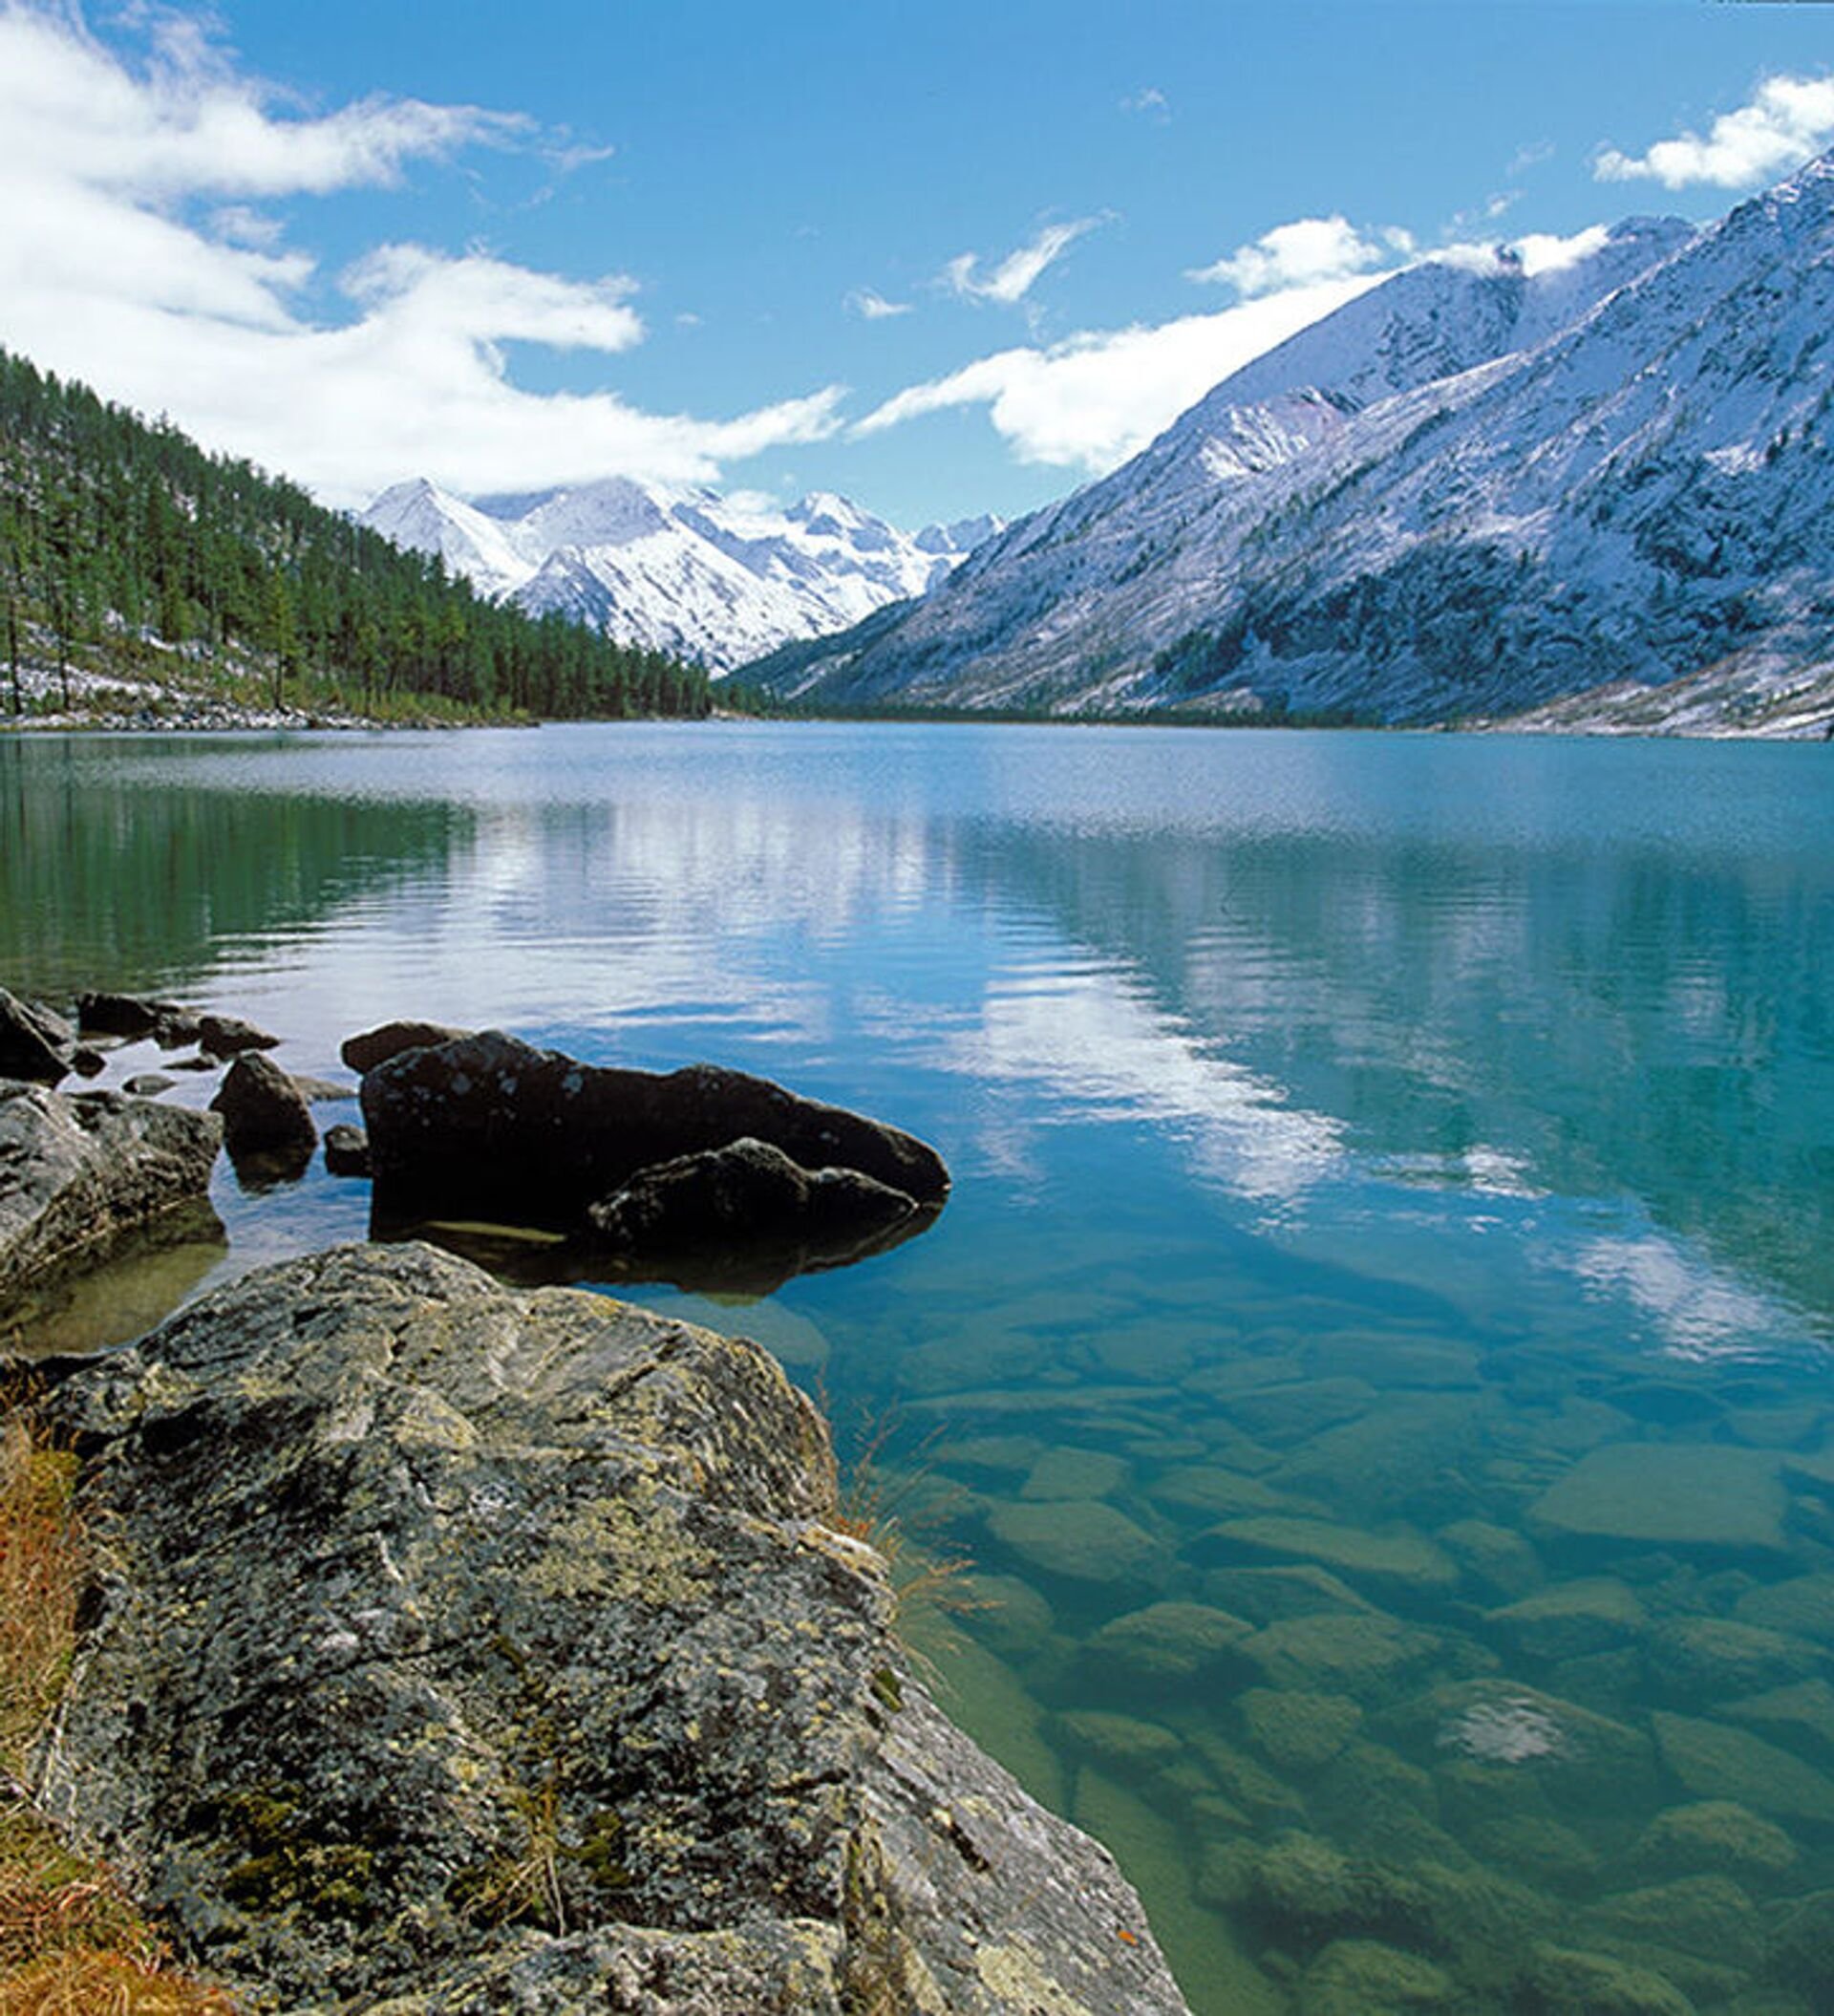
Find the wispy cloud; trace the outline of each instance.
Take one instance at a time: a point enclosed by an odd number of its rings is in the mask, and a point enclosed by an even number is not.
[[[1411,235],[1395,227],[1368,236],[1338,213],[1329,217],[1301,219],[1273,227],[1252,242],[1208,266],[1190,270],[1185,277],[1197,282],[1229,284],[1246,298],[1338,280],[1385,265],[1415,250]]]
[[[1779,75],[1765,79],[1748,103],[1715,119],[1705,137],[1691,131],[1654,143],[1641,156],[1629,156],[1611,147],[1601,151],[1594,161],[1594,175],[1605,181],[1653,180],[1671,189],[1698,185],[1734,189],[1752,187],[1802,164],[1834,141],[1834,77]]]
[[[207,442],[284,469],[336,503],[354,502],[404,474],[423,472],[462,492],[523,487],[616,472],[687,482],[716,478],[722,461],[834,432],[840,393],[832,387],[726,419],[642,413],[611,392],[538,396],[512,382],[502,346],[518,341],[616,357],[644,338],[633,279],[617,273],[587,281],[533,271],[477,247],[456,252],[399,243],[376,247],[324,285],[315,257],[287,242],[298,199],[398,182],[410,163],[445,161],[480,145],[545,152],[549,139],[521,115],[377,97],[310,116],[239,70],[195,17],[148,11],[148,39],[137,63],[92,37],[68,7],[0,4],[0,341],[145,410],[165,411]]]
[[[863,288],[852,290],[845,298],[845,306],[864,319],[873,321],[894,318],[910,312],[912,304],[888,300],[871,288]]]
[[[941,276],[948,288],[963,298],[1009,307],[1020,304],[1039,277],[1077,240],[1097,226],[1103,220],[1091,217],[1044,226],[1031,243],[1013,251],[984,276],[980,272],[981,260],[978,254],[965,253],[948,262]]]
[[[1129,114],[1145,117],[1159,123],[1163,123],[1171,118],[1170,103],[1165,93],[1157,86],[1147,85],[1126,95],[1119,102],[1120,110]]]
[[[1057,344],[1008,349],[942,377],[903,390],[853,425],[854,438],[869,437],[922,416],[952,408],[985,406],[992,425],[1022,461],[1098,475],[1141,448],[1182,412],[1226,376],[1376,283],[1374,276],[1334,279],[1268,296],[1211,314],[1184,317],[1162,325],[1078,334]]]

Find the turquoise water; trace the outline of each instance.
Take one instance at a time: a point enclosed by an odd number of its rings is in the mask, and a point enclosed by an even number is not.
[[[1042,1797],[1110,1842],[1201,2012],[1712,2008],[1793,2016],[1834,2006],[1834,793],[1824,748],[1137,730],[709,725],[368,738],[0,741],[0,981],[23,992],[144,986],[249,1016],[285,1034],[288,1067],[334,1077],[341,1036],[398,1013],[509,1029],[589,1058],[658,1067],[709,1056],[892,1119],[943,1149],[956,1190],[936,1229],[897,1252],[739,1307],[638,1293],[766,1341],[826,1403],[915,1583],[904,1618],[955,1712]],[[35,1322],[42,1342],[73,1341],[255,1260],[364,1232],[365,1191],[322,1173],[259,1196],[219,1178],[227,1248],[200,1241]],[[157,1062],[139,1048],[112,1060],[112,1079]]]

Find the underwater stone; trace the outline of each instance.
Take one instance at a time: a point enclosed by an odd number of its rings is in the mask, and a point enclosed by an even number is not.
[[[1749,1971],[1760,1962],[1764,1944],[1760,1921],[1752,1901],[1737,1882],[1720,1873],[1689,1877],[1604,1898],[1578,1920],[1586,1939],[1610,1945],[1621,1941],[1656,1945]]]
[[[1211,1667],[1250,1634],[1253,1626],[1229,1614],[1204,1604],[1167,1600],[1122,1616],[1102,1626],[1091,1642],[1091,1652],[1125,1667],[1142,1679],[1157,1681],[1187,1680]]]
[[[1818,1646],[1759,1626],[1717,1618],[1690,1617],[1668,1619],[1653,1633],[1650,1647],[1652,1670],[1671,1692],[1719,1699],[1754,1692],[1804,1678],[1824,1662]]]
[[[1818,1678],[1728,1704],[1721,1712],[1739,1721],[1752,1723],[1783,1742],[1807,1748],[1834,1762],[1834,1686]]]
[[[1243,1650],[1275,1686],[1339,1692],[1367,1699],[1387,1692],[1435,1658],[1440,1643],[1433,1635],[1377,1613],[1324,1613],[1283,1619],[1269,1625],[1244,1642]]]
[[[1374,1941],[1348,1940],[1333,1942],[1308,1966],[1298,1990],[1300,2016],[1405,2016],[1405,2012],[1441,2008],[1457,1999],[1453,1982],[1443,1969],[1418,1956]]]
[[[1745,1731],[1717,1723],[1658,1711],[1652,1718],[1664,1764],[1678,1781],[1698,1798],[1735,1800],[1782,1816],[1834,1823],[1834,1782],[1800,1759]]]
[[[1455,1562],[1417,1533],[1407,1530],[1375,1533],[1324,1520],[1272,1515],[1259,1515],[1225,1521],[1197,1537],[1191,1549],[1202,1557],[1256,1555],[1312,1561],[1343,1576],[1416,1591],[1435,1591],[1449,1588],[1459,1579]]]
[[[1798,1859],[1796,1846],[1784,1831],[1737,1802],[1713,1800],[1667,1809],[1647,1826],[1631,1851],[1632,1860],[1642,1867],[1674,1874],[1738,1873],[1765,1876],[1784,1871]]]
[[[1531,1545],[1518,1532],[1477,1519],[1461,1519],[1443,1527],[1434,1537],[1472,1578],[1506,1599],[1517,1599],[1534,1591],[1545,1579],[1545,1571]]]
[[[1739,1621],[1764,1628],[1834,1642],[1834,1575],[1811,1574],[1751,1589],[1739,1598],[1734,1609]]]
[[[1208,1570],[1203,1577],[1203,1593],[1221,1607],[1261,1625],[1289,1618],[1334,1611],[1370,1614],[1377,1607],[1324,1569],[1310,1566]]]
[[[1545,1944],[1536,1947],[1521,1975],[1522,2004],[1539,2016],[1695,2016],[1691,2003],[1677,1990],[1653,1974],[1604,1955]]]
[[[1559,1583],[1512,1604],[1487,1613],[1486,1622],[1521,1651],[1532,1657],[1559,1661],[1574,1659],[1634,1640],[1647,1628],[1648,1616],[1641,1602],[1626,1584],[1610,1577],[1586,1577]]]
[[[1782,1514],[1786,1504],[1777,1457],[1767,1452],[1709,1445],[1615,1443],[1584,1455],[1532,1506],[1531,1518],[1553,1533],[1579,1538],[1639,1542],[1661,1547],[1776,1552],[1783,1549]]]
[[[1311,1510],[1254,1477],[1219,1466],[1182,1465],[1160,1472],[1145,1485],[1146,1493],[1156,1504],[1207,1515],[1212,1520],[1234,1515]]]
[[[1248,1735],[1278,1769],[1295,1771],[1316,1769],[1340,1752],[1360,1727],[1364,1711],[1350,1697],[1289,1689],[1249,1688],[1241,1695],[1238,1702]]]
[[[1048,1449],[1036,1462],[1020,1491],[1023,1498],[1031,1500],[1103,1499],[1126,1484],[1131,1469],[1125,1461],[1101,1451],[1071,1447]]]
[[[1365,1380],[1337,1378],[1298,1381],[1237,1394],[1228,1400],[1226,1408],[1235,1424],[1252,1437],[1280,1443],[1300,1442],[1344,1421],[1366,1412],[1379,1399],[1376,1388]]]
[[[1175,1732],[1156,1724],[1106,1710],[1071,1710],[1055,1719],[1068,1745],[1098,1759],[1121,1773],[1124,1783],[1169,1768],[1184,1750],[1183,1741]]]
[[[1107,1504],[1094,1499],[1013,1503],[997,1507],[989,1517],[990,1528],[1003,1544],[1035,1568],[1061,1577],[1101,1584],[1120,1582],[1145,1566],[1160,1551],[1158,1542],[1131,1520]]]

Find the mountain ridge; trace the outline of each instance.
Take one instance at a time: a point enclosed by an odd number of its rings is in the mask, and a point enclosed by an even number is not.
[[[422,477],[393,485],[359,514],[359,522],[416,550],[437,556],[491,601],[511,603],[535,616],[557,612],[625,643],[698,659],[716,675],[785,641],[846,628],[883,606],[926,592],[964,558],[972,544],[998,529],[998,520],[983,517],[905,532],[842,497],[820,490],[783,508],[765,501],[613,477],[537,493],[467,503]]]
[[[1635,220],[1543,274],[1427,263],[1395,276],[1223,382],[1122,468],[1005,529],[930,596],[856,632],[780,651],[744,675],[777,697],[820,705],[928,705],[1070,715],[1192,712],[1222,718],[1327,718],[1422,723],[1510,715],[1615,681],[1653,686],[1723,669],[1747,713],[1834,665],[1834,553],[1818,530],[1834,491],[1823,434],[1834,322],[1834,165],[1824,159],[1700,231],[1667,220]]]

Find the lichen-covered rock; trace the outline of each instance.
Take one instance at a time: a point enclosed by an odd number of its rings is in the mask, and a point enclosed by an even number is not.
[[[272,1165],[276,1174],[301,1174],[317,1146],[317,1132],[307,1100],[286,1072],[264,1055],[243,1054],[236,1056],[209,1107],[223,1117],[224,1148],[239,1168],[257,1160]]]
[[[349,1037],[340,1047],[340,1057],[346,1066],[363,1075],[409,1050],[430,1047],[462,1040],[475,1032],[424,1020],[398,1019]]]
[[[572,1231],[582,1227],[587,1211],[643,1169],[750,1137],[778,1148],[804,1169],[851,1169],[928,1207],[941,1206],[949,1186],[947,1171],[933,1150],[907,1134],[842,1109],[803,1099],[765,1080],[705,1064],[664,1075],[588,1065],[495,1031],[435,1047],[410,1049],[366,1072],[360,1095],[374,1165],[376,1212],[381,1222],[397,1224],[444,1215]]]
[[[100,1090],[65,1096],[44,1087],[0,1080],[0,1308],[42,1276],[75,1261],[96,1257],[120,1238],[205,1195],[222,1131],[216,1118]]]
[[[1175,2012],[1184,2006],[1110,1858],[1033,1802],[933,1709],[888,1632],[889,1592],[877,1555],[833,1531],[833,1467],[821,1420],[762,1350],[574,1290],[516,1294],[452,1257],[416,1247],[344,1249],[246,1276],[59,1390],[59,1406],[95,1456],[82,1504],[111,1533],[108,1576],[40,1776],[41,1801],[195,1941],[249,2010],[699,2011]]]
[[[71,1071],[76,1034],[68,1022],[41,1004],[24,1000],[0,986],[0,1079],[55,1084]]]

